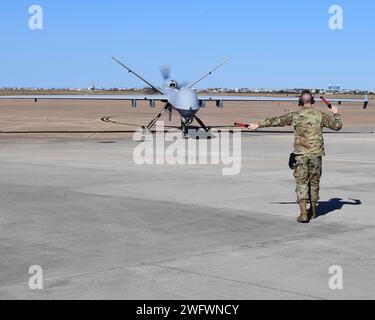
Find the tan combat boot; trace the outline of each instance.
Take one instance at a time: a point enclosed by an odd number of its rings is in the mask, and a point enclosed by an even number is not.
[[[309,220],[307,212],[307,201],[305,200],[299,202],[300,212],[301,212],[299,217],[297,218],[297,222],[302,223],[309,223]]]
[[[310,209],[311,213],[311,217],[312,219],[316,219],[317,217],[317,203],[316,201],[312,201],[311,204]]]

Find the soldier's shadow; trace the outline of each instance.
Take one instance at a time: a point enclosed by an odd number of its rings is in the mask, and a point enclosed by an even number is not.
[[[356,205],[354,206],[362,205],[362,201],[358,199],[353,199],[349,198],[350,201],[346,201],[341,198],[333,198],[327,201],[319,201],[317,207],[317,217],[325,216],[329,214],[334,212],[339,211],[346,205]],[[279,202],[275,204],[296,204],[296,202]]]
[[[358,199],[350,199],[350,201],[346,201],[341,198],[333,198],[328,201],[319,201],[317,207],[317,215],[318,217],[327,215],[333,212],[341,210],[345,205],[353,205],[355,206],[362,205],[362,201]]]

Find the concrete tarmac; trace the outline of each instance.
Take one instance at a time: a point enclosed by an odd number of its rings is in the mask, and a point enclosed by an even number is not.
[[[1,101],[0,109],[0,299],[298,299],[375,299],[375,198],[375,111],[371,106],[364,112],[360,105],[343,107],[344,130],[339,133],[327,133],[319,218],[307,225],[297,224],[298,209],[295,200],[293,175],[287,166],[288,155],[292,151],[293,135],[285,130],[275,133],[264,130],[256,133],[242,132],[241,172],[233,177],[222,175],[223,165],[137,165],[133,159],[134,148],[140,144],[132,140],[132,130],[149,122],[160,109],[149,109],[145,104],[134,110],[126,102],[39,102]],[[199,113],[206,125],[229,126],[236,121],[249,122],[296,109],[294,104],[283,105],[267,103],[253,104],[237,103],[219,110],[210,105]],[[28,272],[31,265],[40,265],[43,270],[43,290],[30,290],[28,283],[31,276]],[[329,287],[331,266],[341,266],[343,273],[343,290],[333,290]],[[180,125],[175,116],[172,125]],[[108,118],[116,123],[104,122]]]
[[[293,134],[249,133],[242,134],[242,170],[238,176],[222,176],[221,165],[135,165],[132,155],[137,143],[128,138],[107,140],[100,136],[89,140],[39,140],[1,142],[0,169],[0,299],[262,299],[375,299],[375,198],[375,135],[371,133],[338,133],[326,135],[327,156],[324,162],[319,218],[307,225],[296,224],[297,211],[292,173],[287,166],[288,153],[293,141]],[[28,285],[30,265],[39,265],[43,268],[44,290],[30,290]],[[329,289],[329,268],[335,264],[343,268],[343,290]]]

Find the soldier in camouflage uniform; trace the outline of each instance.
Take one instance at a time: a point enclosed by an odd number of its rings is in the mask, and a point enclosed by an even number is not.
[[[297,201],[300,207],[300,215],[297,220],[299,223],[308,223],[310,219],[307,213],[307,201],[310,200],[310,209],[312,218],[316,219],[316,208],[319,197],[319,187],[322,170],[322,156],[325,156],[323,133],[323,128],[326,127],[338,131],[342,128],[342,122],[337,107],[332,107],[333,115],[322,112],[314,109],[312,105],[315,103],[313,95],[310,91],[306,90],[302,92],[299,104],[302,108],[296,112],[291,112],[279,117],[270,118],[255,124],[249,126],[250,130],[255,130],[259,128],[293,126],[295,133],[294,153],[296,157],[296,163],[294,167],[294,175],[296,182]]]

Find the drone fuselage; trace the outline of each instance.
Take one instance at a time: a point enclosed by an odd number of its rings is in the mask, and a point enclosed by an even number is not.
[[[168,87],[166,88],[162,88],[168,98],[168,103],[183,117],[187,119],[193,118],[200,108],[198,97],[196,92],[192,89],[184,87],[180,88],[172,88]]]

